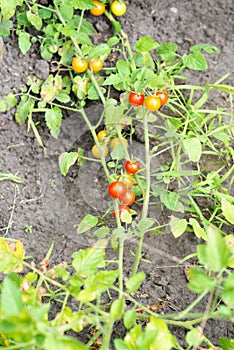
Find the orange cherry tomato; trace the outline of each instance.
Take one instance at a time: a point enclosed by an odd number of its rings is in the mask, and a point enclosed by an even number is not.
[[[96,7],[90,9],[90,13],[95,16],[99,16],[103,14],[105,11],[105,4],[102,3],[96,0],[93,0],[93,2]]]
[[[157,111],[161,106],[161,101],[159,97],[150,95],[146,97],[145,102],[145,104],[144,102],[146,108],[151,111]]]
[[[126,193],[124,195],[120,196],[119,200],[122,205],[124,205],[131,206],[135,201],[135,194],[131,189],[127,189]]]
[[[118,181],[120,181],[126,184],[127,188],[130,188],[133,184],[134,181],[132,175],[127,173],[123,173],[125,174],[121,174],[118,179]]]
[[[89,66],[90,68],[93,72],[97,72],[101,71],[102,67],[103,69],[103,60],[99,58],[94,58],[89,62]]]
[[[165,91],[157,91],[156,94],[156,96],[160,98],[161,104],[161,105],[165,105],[168,101],[169,97],[168,99],[168,93]]]

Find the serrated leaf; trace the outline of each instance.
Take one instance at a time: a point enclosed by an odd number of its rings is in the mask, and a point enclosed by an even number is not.
[[[58,137],[60,133],[60,129],[62,121],[62,113],[60,108],[59,107],[55,107],[52,109],[47,109],[45,115],[45,119],[47,127],[51,130],[50,131],[51,135],[55,138],[59,138]]]
[[[229,202],[225,197],[222,197],[221,202],[221,207],[222,213],[227,220],[232,224],[234,224],[234,205]]]
[[[9,1],[4,0],[0,0],[1,16],[6,19],[8,19],[14,16],[16,8],[18,5],[22,5],[22,1],[20,0],[7,0]]]
[[[70,2],[72,6],[76,9],[83,10],[87,10],[93,8],[94,8],[94,4],[92,0],[71,0],[71,2]]]
[[[178,47],[175,43],[171,42],[167,42],[163,44],[158,48],[157,53],[163,61],[169,62],[173,61],[176,56],[176,53],[178,49]]]
[[[95,227],[98,223],[98,216],[94,216],[90,214],[87,214],[81,221],[77,230],[77,234],[81,234],[86,232],[90,230],[91,228]]]
[[[155,42],[151,37],[147,36],[143,36],[135,43],[134,47],[137,52],[145,52],[150,51],[160,46],[159,45],[157,42]]]
[[[31,45],[30,38],[30,34],[25,32],[20,32],[18,38],[18,43],[20,51],[24,54],[26,54],[26,53],[30,48],[32,44]]]
[[[198,51],[194,51],[194,52],[188,55],[182,57],[183,64],[188,68],[195,70],[206,70],[208,67],[207,62],[205,56]]]
[[[4,18],[3,17],[0,23],[0,36],[5,37],[10,35],[10,30],[13,26],[13,22],[10,20],[8,20]]]
[[[17,122],[21,125],[23,125],[28,117],[29,114],[31,113],[35,103],[35,101],[31,98],[26,95],[23,95],[17,107],[15,117],[16,122]]]
[[[202,330],[198,328],[194,328],[186,334],[186,341],[191,348],[194,346],[194,347],[198,347],[203,341],[203,337],[201,331]]]
[[[122,79],[120,75],[118,74],[110,74],[112,75],[108,76],[102,85],[104,86],[113,85],[117,85],[121,83],[122,83]]]
[[[186,230],[187,228],[187,223],[186,219],[181,219],[176,217],[172,215],[169,223],[173,236],[176,238],[180,237]]]
[[[66,176],[68,172],[70,167],[75,163],[78,158],[78,153],[76,152],[64,152],[60,154],[59,159],[59,167],[62,174],[62,175]]]
[[[185,151],[188,155],[189,159],[193,162],[199,162],[202,152],[202,146],[200,141],[196,138],[192,138],[188,139],[185,139],[183,142],[183,146],[185,150]]]
[[[234,339],[223,338],[219,338],[219,346],[220,346],[222,350],[234,350]]]
[[[190,268],[188,271],[188,277],[189,281],[188,285],[187,285],[189,289],[197,293],[202,293],[206,291],[210,291],[214,289],[216,284],[216,283],[213,277],[212,276],[208,276],[204,271],[198,268]]]
[[[5,96],[0,99],[0,112],[4,112],[8,110],[9,110],[16,105],[17,101],[16,96],[11,93]]]
[[[170,332],[165,321],[162,320],[151,316],[150,321],[147,325],[146,328],[146,332],[150,332],[146,335],[150,336],[151,332],[153,332],[153,337],[152,342],[150,346],[150,349],[155,350],[169,350],[175,347],[176,341],[172,334]]]
[[[142,231],[140,232],[145,233],[154,225],[155,221],[155,220],[151,218],[147,218],[145,219],[141,219],[139,223],[138,222],[138,227],[139,231]]]
[[[68,94],[64,93],[58,93],[60,94],[56,94],[55,97],[59,102],[66,103],[70,102],[70,96]]]
[[[216,53],[220,53],[220,50],[216,47],[215,46],[204,43],[205,44],[201,44],[193,45],[190,49],[191,52],[199,51],[199,52],[203,50],[204,51],[207,53],[211,54]]]
[[[108,56],[111,51],[110,47],[106,44],[100,44],[96,46],[95,46],[90,53],[89,56],[90,59],[98,57],[104,57],[104,58]]]
[[[63,17],[66,21],[72,19],[72,18],[74,14],[74,9],[71,5],[67,3],[63,3],[60,7],[60,11]]]
[[[139,272],[137,273],[128,279],[126,283],[126,287],[130,293],[133,293],[137,291],[144,280],[146,276],[144,272]]]
[[[232,309],[234,309],[234,297],[233,299],[234,291],[234,273],[231,273],[225,280],[223,285],[223,289],[222,294],[221,296],[226,305]]]

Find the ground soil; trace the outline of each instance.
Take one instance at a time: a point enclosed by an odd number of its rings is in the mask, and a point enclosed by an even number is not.
[[[36,263],[43,259],[51,243],[55,242],[52,258],[53,262],[70,261],[71,253],[78,249],[87,247],[93,240],[76,235],[76,227],[82,217],[89,212],[94,213],[102,213],[107,207],[97,180],[101,177],[99,168],[86,165],[82,170],[71,170],[65,179],[60,173],[58,166],[58,154],[63,151],[71,150],[84,143],[87,151],[91,149],[91,139],[78,114],[66,115],[59,140],[54,140],[43,126],[38,127],[45,145],[45,150],[40,147],[32,132],[27,132],[26,126],[20,127],[13,121],[14,110],[0,115],[0,172],[16,174],[23,180],[23,184],[14,184],[9,181],[0,181],[0,236],[18,239],[24,243],[27,254],[31,255]],[[233,27],[234,9],[232,0],[179,0],[175,1],[129,0],[127,14],[120,20],[129,37],[132,45],[141,35],[149,35],[160,43],[171,41],[177,43],[181,54],[187,53],[192,44],[207,43],[217,46],[222,52],[208,57],[209,68],[205,73],[191,72],[187,74],[190,84],[204,84],[208,81],[213,83],[226,73],[231,73],[224,83],[232,83],[234,76],[234,59],[233,52],[234,38]],[[194,252],[198,241],[191,232],[175,240],[169,231],[162,235],[146,236],[143,256],[152,263],[142,263],[141,268],[146,272],[147,277],[137,297],[146,305],[152,305],[161,300],[165,303],[163,312],[171,312],[185,309],[196,296],[186,289],[187,280],[183,267],[176,266],[178,259]],[[41,60],[35,48],[24,56],[19,52],[15,36],[4,39],[3,57],[0,62],[0,93],[18,92],[25,83],[28,75],[34,72],[42,78],[48,76],[49,64]],[[217,345],[219,337],[234,337],[233,326],[229,323],[208,321],[205,335]],[[170,215],[161,206],[151,208],[151,215],[166,225]],[[129,250],[135,248],[135,241],[127,243],[125,254],[125,275],[133,262]],[[111,29],[102,18],[97,20],[96,27],[107,34]],[[88,110],[91,116],[97,115],[101,108],[98,104]],[[184,331],[178,328],[174,333],[183,343]],[[217,98],[222,104],[222,97],[213,95],[211,104],[215,104]],[[135,145],[141,152],[141,143],[135,139]],[[98,184],[91,192],[86,190],[93,187],[93,183]]]

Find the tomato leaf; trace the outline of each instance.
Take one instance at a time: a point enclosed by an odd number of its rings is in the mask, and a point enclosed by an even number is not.
[[[169,223],[173,236],[176,238],[180,237],[186,230],[187,228],[187,223],[186,219],[181,219],[176,217],[172,215]]]
[[[201,238],[206,241],[207,241],[207,236],[205,231],[200,225],[196,219],[192,218],[190,218],[189,221],[189,225],[191,225],[194,231],[194,235],[195,233],[196,237]]]
[[[31,45],[30,38],[30,34],[25,32],[20,32],[18,38],[18,43],[20,51],[24,54],[29,50],[32,44]]]
[[[188,280],[189,278],[188,288],[196,293],[202,293],[206,291],[210,291],[214,289],[216,284],[214,278],[206,274],[202,269],[196,268],[190,268],[188,271]]]
[[[176,53],[178,49],[178,47],[175,43],[171,42],[167,42],[163,44],[157,49],[157,54],[163,61],[170,62],[174,60],[176,56]]]
[[[96,46],[91,50],[91,51],[89,55],[89,57],[90,59],[98,57],[101,57],[106,58],[109,54],[111,51],[110,47],[106,44],[101,44]]]
[[[0,36],[5,37],[5,36],[9,36],[10,34],[10,30],[13,26],[13,22],[10,20],[8,20],[4,18],[3,17],[0,23]]]
[[[87,10],[95,7],[93,1],[91,0],[71,0],[70,2],[72,6],[76,9],[83,10]]]
[[[24,258],[25,254],[24,248],[21,242],[19,241],[14,242],[13,246],[12,247],[2,238],[0,238],[0,271],[4,273],[9,273],[15,271],[15,270],[20,271],[22,270],[22,262]]]
[[[221,201],[221,205],[222,213],[227,220],[232,224],[234,224],[234,205],[229,202],[225,197],[222,197]]]
[[[5,96],[0,99],[0,112],[4,112],[8,110],[9,110],[16,105],[17,101],[16,96],[11,93]]]
[[[51,134],[54,138],[58,138],[58,137],[60,133],[60,128],[62,121],[62,113],[60,108],[59,107],[55,107],[51,109],[47,109],[45,115],[45,119],[47,127],[50,129]]]
[[[86,232],[90,230],[92,228],[96,226],[97,226],[98,222],[98,217],[96,216],[90,215],[92,214],[87,214],[82,220],[79,225],[78,229],[77,230],[77,234],[81,234]]]
[[[136,311],[134,309],[131,309],[127,310],[124,314],[124,324],[125,328],[129,329],[133,326],[136,321]]]
[[[126,283],[126,287],[130,293],[133,293],[137,291],[144,280],[146,276],[144,272],[139,272],[137,273],[131,277],[130,277]]]
[[[185,151],[188,155],[189,159],[193,162],[198,162],[200,159],[202,152],[202,146],[200,141],[196,138],[188,138],[190,139],[185,139],[183,142],[183,146],[185,150]]]
[[[26,12],[27,18],[32,25],[38,30],[40,30],[42,26],[42,19],[37,15],[39,14],[37,14],[32,13],[30,10]]]
[[[190,49],[191,52],[199,52],[203,50],[204,51],[207,53],[211,54],[216,53],[220,53],[220,50],[216,47],[212,45],[210,45],[206,43],[202,44],[193,45]]]
[[[208,67],[207,62],[205,56],[198,51],[194,51],[194,52],[188,55],[183,56],[182,59],[184,65],[188,68],[195,70],[206,70]]]
[[[124,302],[123,298],[119,298],[119,299],[114,300],[112,304],[111,303],[110,313],[111,317],[115,320],[120,319],[122,315],[124,307]]]
[[[62,174],[62,175],[66,176],[68,172],[70,167],[75,163],[78,157],[78,153],[76,152],[64,152],[60,154],[59,159],[59,167]]]
[[[231,273],[225,280],[223,285],[223,289],[222,294],[221,296],[226,305],[232,309],[234,309],[234,297],[233,299],[234,291],[234,273]]]
[[[28,117],[29,114],[31,113],[34,106],[35,101],[26,95],[23,95],[17,107],[15,117],[16,122],[17,122],[21,125],[23,125]]]
[[[159,44],[152,39],[151,37],[147,36],[143,36],[135,43],[134,47],[137,52],[147,52],[152,50],[160,46],[159,45]]]
[[[2,285],[1,302],[1,308],[6,316],[11,316],[18,315],[21,311],[23,308],[22,296],[20,290],[13,279],[11,275],[8,275],[4,280]]]

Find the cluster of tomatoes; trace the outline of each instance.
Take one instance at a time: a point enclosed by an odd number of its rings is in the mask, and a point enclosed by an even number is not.
[[[126,172],[120,175],[117,181],[112,182],[108,187],[108,192],[110,196],[116,199],[118,199],[119,203],[118,208],[118,214],[121,221],[121,214],[125,212],[131,213],[130,212],[130,207],[135,201],[135,194],[131,188],[133,184],[134,180],[133,179],[133,174],[137,173],[140,168],[139,162],[135,161],[128,161],[130,160],[126,161],[124,167]],[[114,210],[112,213],[114,217],[115,219],[116,217],[116,213]]]
[[[93,58],[91,61],[87,62],[89,61],[85,58],[80,56],[77,56],[73,58],[72,63],[72,67],[74,71],[78,73],[82,73],[86,71],[88,68],[94,72],[99,72],[103,67],[103,60],[100,58]]]
[[[92,153],[94,157],[100,159],[101,157],[101,153],[103,153],[105,157],[108,155],[109,151],[108,145],[112,150],[119,144],[121,144],[121,142],[120,138],[116,137],[112,137],[108,135],[106,130],[102,130],[98,132],[97,137],[99,142],[99,146],[98,147],[96,143],[92,148]],[[128,142],[126,138],[122,137],[122,141],[125,147],[128,147]]]
[[[132,106],[140,106],[144,104],[144,105],[148,110],[153,111],[157,111],[161,106],[165,105],[168,101],[168,93],[165,91],[158,91],[153,95],[149,95],[145,97],[146,96],[142,93],[131,92],[129,95],[129,101]]]
[[[114,0],[111,4],[110,8],[112,13],[116,16],[123,16],[125,13],[127,8],[125,2],[122,0]],[[106,7],[104,3],[100,2],[97,0],[93,0],[93,2],[96,7],[90,9],[91,14],[95,16],[99,16],[103,14],[105,11],[105,9]]]

